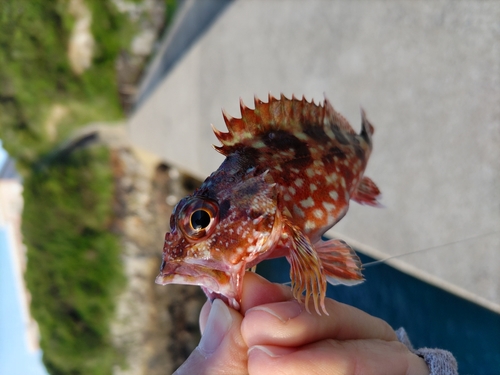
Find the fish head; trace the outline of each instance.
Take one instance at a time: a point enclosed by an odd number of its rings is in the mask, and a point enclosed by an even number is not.
[[[210,299],[219,298],[235,309],[240,309],[242,286],[242,280],[245,270],[265,258],[279,240],[281,235],[275,184],[269,182],[265,173],[219,188],[209,189],[201,189],[190,196],[183,198],[176,206],[170,220],[170,232],[166,233],[163,251],[163,261],[155,283],[166,285],[173,283],[195,285],[200,285]]]

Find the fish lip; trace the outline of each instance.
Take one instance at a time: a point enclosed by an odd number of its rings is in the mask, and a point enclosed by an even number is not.
[[[212,269],[199,265],[186,265],[178,263],[166,263],[164,268],[160,272],[154,282],[161,285],[173,284],[196,285],[201,286],[205,286],[215,291],[219,292],[219,283],[215,273]]]
[[[155,279],[155,283],[161,285],[175,284],[192,285],[207,287],[214,290],[219,290],[219,286],[217,280],[209,276],[205,276],[199,275],[195,276],[191,275],[176,274],[172,274],[166,275],[161,272]]]
[[[224,285],[229,285],[230,283],[232,273],[227,271],[219,270],[199,264],[180,262],[166,262],[155,280],[156,284],[165,285],[174,283],[188,285],[196,285],[208,288],[210,290],[216,293],[223,293]]]
[[[211,301],[215,299],[222,299],[227,305],[239,311],[240,305],[239,286],[234,284],[234,270],[230,271],[222,271],[201,265],[181,262],[166,262],[154,282],[161,285],[174,284],[195,285],[200,286]]]

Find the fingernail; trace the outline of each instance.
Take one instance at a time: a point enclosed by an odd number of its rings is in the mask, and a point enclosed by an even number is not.
[[[228,308],[224,302],[218,299],[215,299],[212,304],[211,310],[208,317],[205,330],[198,347],[200,352],[205,356],[209,356],[216,351],[232,324],[232,318]]]
[[[283,356],[291,353],[295,351],[296,349],[284,347],[270,346],[257,345],[250,347],[247,353],[248,356],[250,356],[250,353],[254,351],[260,351],[271,357],[275,358]]]
[[[280,302],[259,306],[253,307],[247,311],[246,315],[251,312],[256,311],[263,311],[272,315],[276,317],[284,323],[296,317],[302,313],[303,309],[302,305],[296,300]]]

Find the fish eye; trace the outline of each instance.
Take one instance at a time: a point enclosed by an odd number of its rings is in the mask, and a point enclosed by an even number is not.
[[[203,209],[198,209],[191,214],[190,223],[192,228],[195,230],[205,229],[210,224],[211,220],[211,218],[210,213]]]
[[[182,208],[177,218],[177,225],[189,240],[194,241],[200,240],[210,235],[215,228],[218,221],[218,213],[219,209],[216,202],[204,197],[190,197]]]

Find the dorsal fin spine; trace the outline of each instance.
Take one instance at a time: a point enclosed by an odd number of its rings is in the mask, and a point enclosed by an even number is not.
[[[223,116],[228,132],[224,132],[214,129],[214,133],[222,144],[215,149],[226,156],[234,151],[239,144],[244,147],[249,141],[268,131],[286,129],[292,132],[302,132],[306,126],[337,127],[343,131],[352,134],[357,134],[344,117],[335,111],[326,97],[323,103],[315,104],[313,100],[309,101],[302,95],[302,99],[297,99],[293,94],[291,100],[282,94],[278,99],[269,94],[267,104],[254,96],[255,109],[248,108],[240,97],[240,104],[241,118],[235,118],[223,111]],[[362,134],[368,135],[373,133],[373,128],[364,116]]]
[[[369,121],[366,116],[366,114],[363,108],[361,108],[362,127],[360,135],[369,143],[371,143],[371,139],[374,133],[374,128]]]

